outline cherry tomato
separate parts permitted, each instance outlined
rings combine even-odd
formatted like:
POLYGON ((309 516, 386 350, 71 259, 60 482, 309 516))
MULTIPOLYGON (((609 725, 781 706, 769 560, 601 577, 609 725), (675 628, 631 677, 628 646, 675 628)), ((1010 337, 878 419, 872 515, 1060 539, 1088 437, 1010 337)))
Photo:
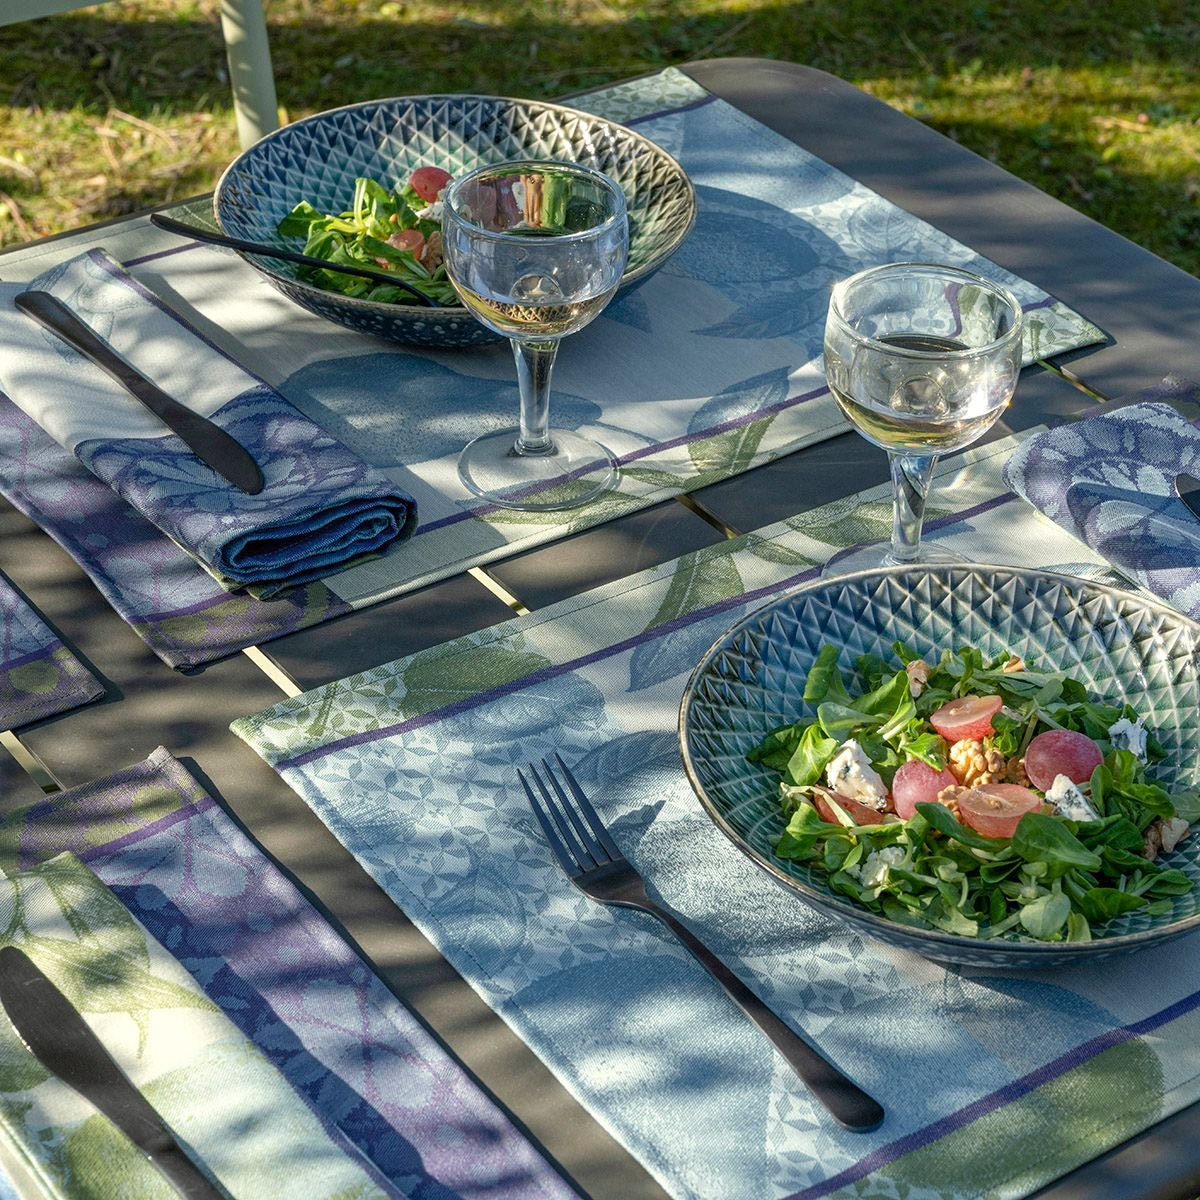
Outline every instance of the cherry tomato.
POLYGON ((883 823, 883 813, 846 796, 824 789, 815 789, 812 800, 822 818, 830 823, 841 824, 838 816, 826 800, 826 796, 831 796, 846 812, 857 825, 873 825, 883 823))
POLYGON ((408 250, 419 260, 422 255, 426 240, 419 230, 415 229, 394 231, 387 239, 388 244, 402 250, 408 250))
POLYGON ((892 785, 892 797, 896 814, 905 819, 914 815, 918 803, 935 802, 941 790, 958 782, 954 775, 947 769, 936 771, 921 760, 910 760, 901 765, 895 773, 892 785))
POLYGON ((1031 783, 1044 792, 1050 787, 1058 774, 1066 775, 1074 784, 1088 781, 1096 767, 1104 760, 1099 744, 1085 735, 1076 731, 1055 729, 1046 731, 1034 737, 1028 744, 1025 755, 1025 769, 1031 783))
POLYGON ((1042 803, 1041 798, 1030 789, 1014 784, 985 784, 973 788, 957 797, 959 817, 963 823, 986 837, 1011 838, 1022 816, 1039 808, 1042 803))
POLYGON ((998 696, 983 696, 969 695, 948 702, 929 716, 930 723, 939 734, 951 743, 965 739, 980 739, 993 732, 992 718, 1002 706, 1003 700, 998 696))
POLYGON ((422 166, 414 171, 408 180, 409 184, 426 203, 433 203, 437 198, 440 192, 452 178, 450 173, 440 168, 432 166, 422 166))

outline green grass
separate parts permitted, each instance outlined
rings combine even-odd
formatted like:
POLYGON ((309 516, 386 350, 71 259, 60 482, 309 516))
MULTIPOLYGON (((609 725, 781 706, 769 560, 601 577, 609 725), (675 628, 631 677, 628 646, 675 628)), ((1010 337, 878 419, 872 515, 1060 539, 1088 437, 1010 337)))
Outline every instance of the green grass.
MULTIPOLYGON (((548 98, 691 59, 729 55, 763 56, 807 63, 846 78, 1189 271, 1200 276, 1200 9, 1193 0, 1011 0, 1007 3, 891 0, 650 0, 514 0, 453 4, 411 0, 267 0, 280 103, 289 119, 359 99, 423 92, 468 91, 548 98)), ((211 189, 223 166, 237 153, 215 0, 130 0, 0 29, 0 75, 6 91, 0 110, 0 244, 8 244, 211 189)))

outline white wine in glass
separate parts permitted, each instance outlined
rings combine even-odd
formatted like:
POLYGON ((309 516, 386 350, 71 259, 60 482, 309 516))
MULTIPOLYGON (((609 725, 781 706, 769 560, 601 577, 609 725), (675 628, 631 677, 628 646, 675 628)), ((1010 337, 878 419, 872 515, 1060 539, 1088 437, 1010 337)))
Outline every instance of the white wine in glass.
POLYGON ((616 463, 607 448, 578 433, 549 428, 550 378, 560 340, 591 322, 616 294, 628 254, 628 226, 624 193, 608 176, 576 164, 548 161, 516 161, 484 167, 451 183, 443 199, 444 251, 447 274, 462 302, 482 324, 511 339, 516 361, 520 394, 519 425, 473 439, 459 459, 459 478, 472 493, 500 506, 530 511, 567 509, 583 504, 616 484, 616 463))
POLYGON ((1021 367, 1023 316, 1019 302, 1007 289, 973 272, 935 264, 900 263, 870 268, 835 285, 827 314, 824 347, 825 376, 836 402, 861 435, 888 453, 893 489, 893 532, 889 548, 865 548, 829 564, 838 573, 874 566, 960 560, 953 552, 921 546, 924 510, 938 456, 965 448, 985 433, 1010 403, 1021 367))

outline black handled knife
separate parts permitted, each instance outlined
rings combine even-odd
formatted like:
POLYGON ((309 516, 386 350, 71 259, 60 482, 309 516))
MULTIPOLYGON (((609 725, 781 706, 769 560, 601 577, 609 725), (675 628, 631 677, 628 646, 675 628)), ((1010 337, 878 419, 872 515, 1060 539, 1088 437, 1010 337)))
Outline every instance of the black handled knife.
POLYGON ((159 388, 137 370, 58 298, 47 292, 32 290, 19 293, 13 301, 18 309, 50 330, 107 373, 168 426, 202 461, 235 486, 249 494, 258 494, 264 486, 264 478, 258 465, 241 444, 210 420, 190 410, 159 388))
POLYGON ((210 1182, 190 1160, 150 1104, 124 1074, 76 1009, 22 950, 8 944, 0 949, 0 1002, 19 1037, 45 1068, 88 1100, 128 1137, 186 1200, 228 1200, 225 1194, 210 1182))

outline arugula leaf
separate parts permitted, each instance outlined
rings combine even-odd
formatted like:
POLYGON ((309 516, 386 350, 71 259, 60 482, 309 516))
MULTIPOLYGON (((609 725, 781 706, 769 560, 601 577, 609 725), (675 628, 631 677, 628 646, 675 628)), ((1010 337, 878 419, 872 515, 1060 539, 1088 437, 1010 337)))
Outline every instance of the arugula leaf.
POLYGON ((761 742, 750 750, 746 756, 749 762, 761 763, 771 769, 784 773, 790 759, 799 745, 809 722, 798 722, 774 729, 764 737, 761 742))
POLYGON ((1000 710, 992 716, 991 721, 994 732, 989 738, 985 739, 986 743, 1008 758, 1016 754, 1020 746, 1026 721, 1012 718, 1000 710))
POLYGON ((843 743, 857 729, 863 727, 875 727, 879 722, 875 715, 864 708, 853 707, 839 702, 823 702, 817 706, 817 720, 825 733, 843 743))
POLYGON ((1082 913, 1091 922, 1099 923, 1146 906, 1147 902, 1146 898, 1110 887, 1093 887, 1084 892, 1077 902, 1082 913))
POLYGON ((796 785, 812 785, 820 780, 829 762, 837 751, 839 743, 835 740, 824 736, 819 725, 814 723, 805 729, 795 750, 789 759, 785 771, 785 780, 796 785))
POLYGON ((817 705, 824 701, 851 706, 851 699, 845 687, 837 662, 838 652, 835 646, 827 644, 822 646, 807 675, 803 699, 806 704, 817 705))
POLYGON ((812 804, 805 803, 798 806, 785 829, 776 842, 774 852, 779 858, 804 860, 813 857, 818 842, 840 827, 825 822, 812 804))
POLYGON ((1101 857, 1086 846, 1073 835, 1062 820, 1045 813, 1027 812, 1019 821, 1011 841, 1012 849, 1028 862, 1041 862, 1060 870, 1078 867, 1091 871, 1098 871, 1102 865, 1101 857))
POLYGON ((934 829, 946 836, 967 846, 983 850, 1000 850, 1000 842, 996 839, 985 838, 961 824, 945 806, 939 803, 920 802, 916 805, 916 809, 934 829))
POLYGON ((947 746, 945 740, 934 732, 922 732, 910 737, 911 732, 919 728, 919 722, 910 722, 909 727, 902 731, 897 741, 897 749, 902 759, 917 759, 925 763, 935 770, 941 770, 946 766, 947 756, 947 746))
POLYGON ((977 921, 968 917, 956 906, 939 894, 925 910, 926 919, 935 927, 949 933, 967 937, 977 937, 979 930, 979 926, 977 921))
POLYGON ((1200 790, 1189 790, 1170 793, 1170 798, 1175 815, 1191 824, 1200 821, 1200 790))
POLYGON ((1021 925, 1033 936, 1041 940, 1047 940, 1055 937, 1066 926, 1071 910, 1071 900, 1060 891, 1053 890, 1022 906, 1019 917, 1021 925))
POLYGON ((1189 876, 1175 868, 1166 868, 1160 870, 1151 881, 1147 890, 1149 894, 1159 896, 1182 895, 1192 890, 1193 884, 1189 876))

